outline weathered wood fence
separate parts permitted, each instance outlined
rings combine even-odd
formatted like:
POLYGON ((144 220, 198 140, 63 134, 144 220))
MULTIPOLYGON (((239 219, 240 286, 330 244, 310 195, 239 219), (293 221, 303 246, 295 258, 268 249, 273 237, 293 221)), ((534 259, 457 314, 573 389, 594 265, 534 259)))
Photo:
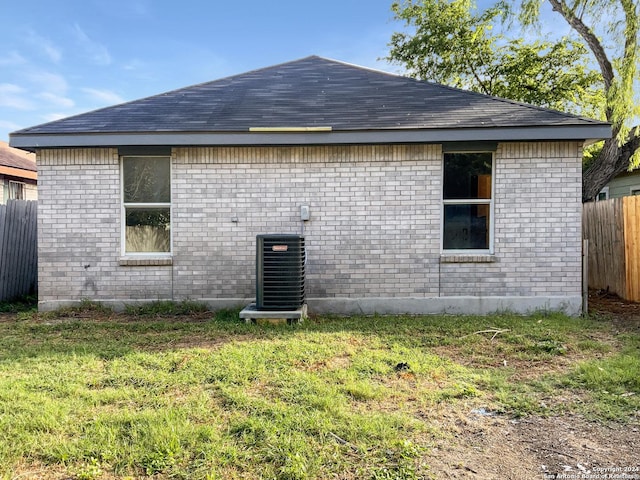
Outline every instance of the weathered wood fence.
POLYGON ((607 290, 627 300, 640 302, 640 196, 630 196, 610 200, 586 203, 583 207, 583 238, 589 240, 588 277, 589 288, 607 290))
POLYGON ((0 205, 0 301, 11 300, 29 294, 35 293, 37 289, 37 201, 9 200, 6 205, 0 205))

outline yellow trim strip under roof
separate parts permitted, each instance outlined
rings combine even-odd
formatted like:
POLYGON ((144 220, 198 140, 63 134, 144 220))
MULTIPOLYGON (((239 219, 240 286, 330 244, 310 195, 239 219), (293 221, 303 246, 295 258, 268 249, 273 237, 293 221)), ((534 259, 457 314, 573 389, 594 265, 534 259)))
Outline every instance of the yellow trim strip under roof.
POLYGON ((302 127, 288 126, 283 126, 281 127, 249 127, 249 132, 328 132, 332 131, 332 126, 306 126, 302 127))

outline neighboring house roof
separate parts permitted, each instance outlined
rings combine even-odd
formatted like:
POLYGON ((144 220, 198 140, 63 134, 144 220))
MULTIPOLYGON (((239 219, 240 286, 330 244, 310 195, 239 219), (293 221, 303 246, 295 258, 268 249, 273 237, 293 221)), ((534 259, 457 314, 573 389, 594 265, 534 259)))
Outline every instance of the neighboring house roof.
POLYGON ((315 56, 189 87, 20 130, 11 134, 11 144, 23 148, 54 146, 167 145, 321 143, 372 143, 418 141, 590 139, 610 136, 610 124, 559 112, 369 69, 315 56))
POLYGON ((5 142, 0 141, 0 174, 31 179, 37 179, 35 155, 11 147, 5 142))

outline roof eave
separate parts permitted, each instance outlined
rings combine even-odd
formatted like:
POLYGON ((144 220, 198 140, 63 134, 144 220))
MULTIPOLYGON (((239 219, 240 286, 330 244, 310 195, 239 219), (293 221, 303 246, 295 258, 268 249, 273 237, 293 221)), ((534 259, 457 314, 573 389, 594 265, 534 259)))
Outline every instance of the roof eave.
POLYGON ((479 141, 560 141, 564 140, 595 141, 611 137, 611 126, 603 123, 598 124, 495 128, 401 129, 355 130, 351 131, 313 132, 147 132, 121 133, 82 133, 60 134, 34 133, 14 133, 10 135, 10 146, 29 151, 46 148, 145 146, 159 145, 182 146, 239 146, 353 144, 428 143, 479 141))
POLYGON ((3 165, 0 165, 0 175, 3 175, 32 180, 37 180, 37 172, 3 165))

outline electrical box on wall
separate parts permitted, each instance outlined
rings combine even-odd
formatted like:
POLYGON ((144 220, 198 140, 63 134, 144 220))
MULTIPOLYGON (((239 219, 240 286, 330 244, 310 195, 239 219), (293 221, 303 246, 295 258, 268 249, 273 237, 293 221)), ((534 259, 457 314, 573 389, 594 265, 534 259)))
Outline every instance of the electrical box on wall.
POLYGON ((300 213, 302 222, 303 221, 308 221, 310 218, 310 210, 308 205, 304 205, 300 207, 300 213))

